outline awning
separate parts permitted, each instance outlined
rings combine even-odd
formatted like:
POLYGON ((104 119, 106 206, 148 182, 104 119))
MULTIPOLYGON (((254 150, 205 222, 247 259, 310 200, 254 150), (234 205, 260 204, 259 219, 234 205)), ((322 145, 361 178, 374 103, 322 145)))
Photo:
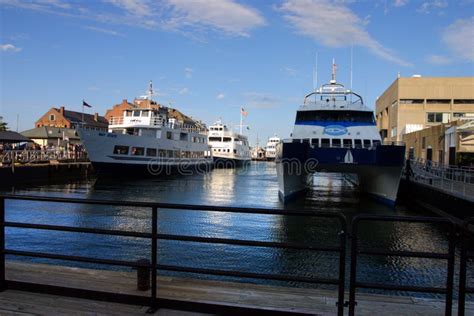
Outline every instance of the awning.
POLYGON ((0 143, 15 143, 28 142, 32 142, 32 140, 16 132, 10 131, 0 131, 0 143))

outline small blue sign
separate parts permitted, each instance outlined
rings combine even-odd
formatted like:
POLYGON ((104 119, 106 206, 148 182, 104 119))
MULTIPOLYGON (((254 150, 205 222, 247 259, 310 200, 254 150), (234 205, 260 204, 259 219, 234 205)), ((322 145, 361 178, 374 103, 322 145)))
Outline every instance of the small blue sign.
POLYGON ((329 125, 324 128, 324 132, 323 133, 328 135, 337 136, 343 135, 347 133, 348 131, 346 127, 339 125, 329 125))

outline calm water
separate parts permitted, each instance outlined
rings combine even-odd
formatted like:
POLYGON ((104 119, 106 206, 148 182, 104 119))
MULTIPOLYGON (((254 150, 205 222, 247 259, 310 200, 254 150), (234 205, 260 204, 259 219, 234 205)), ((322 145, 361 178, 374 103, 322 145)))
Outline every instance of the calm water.
MULTIPOLYGON (((359 213, 412 215, 421 215, 405 207, 392 209, 360 196, 355 188, 338 174, 326 174, 315 177, 314 186, 307 196, 284 206, 279 202, 275 165, 271 163, 253 163, 247 171, 215 169, 210 174, 162 179, 150 179, 138 181, 95 179, 67 184, 14 188, 7 191, 22 194, 115 200, 170 202, 196 204, 279 208, 321 211, 342 211, 349 219, 359 213)), ((331 220, 264 215, 229 214, 216 212, 159 210, 159 233, 272 241, 304 241, 322 245, 337 245, 338 222, 331 220)), ((338 259, 336 254, 320 252, 208 244, 159 240, 159 263, 206 268, 325 277, 336 277, 338 259)), ((6 220, 24 222, 150 232, 150 213, 148 209, 125 207, 110 207, 17 201, 7 201, 6 220)), ((36 251, 125 260, 136 260, 149 257, 149 241, 138 238, 112 237, 96 235, 9 228, 7 232, 7 248, 12 249, 36 251)), ((443 277, 447 261, 390 257, 360 257, 358 278, 365 281, 430 286, 442 286, 446 283, 443 277)), ((362 245, 383 247, 383 249, 425 251, 447 251, 446 233, 438 227, 422 224, 374 223, 360 227, 362 245)), ((113 269, 120 268, 61 262, 68 265, 113 269)), ((12 257, 10 259, 44 261, 37 259, 12 257)), ((202 275, 192 275, 192 277, 213 278, 202 275)), ((248 280, 252 282, 272 282, 248 280)))

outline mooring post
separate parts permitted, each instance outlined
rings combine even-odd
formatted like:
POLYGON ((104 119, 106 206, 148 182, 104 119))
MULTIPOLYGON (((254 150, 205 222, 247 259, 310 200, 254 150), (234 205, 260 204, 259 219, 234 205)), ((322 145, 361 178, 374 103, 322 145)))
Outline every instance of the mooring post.
POLYGON ((150 269, 149 264, 150 266, 150 261, 147 259, 141 259, 136 262, 141 266, 137 267, 137 290, 140 291, 146 291, 150 289, 150 269))
POLYGON ((0 197, 0 291, 2 291, 6 289, 5 271, 5 199, 4 197, 0 197))

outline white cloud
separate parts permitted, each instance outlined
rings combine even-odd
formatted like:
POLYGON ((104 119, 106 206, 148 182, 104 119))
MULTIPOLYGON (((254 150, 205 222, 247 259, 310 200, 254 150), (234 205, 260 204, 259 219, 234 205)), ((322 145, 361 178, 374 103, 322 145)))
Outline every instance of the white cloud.
POLYGON ((447 47, 452 50, 455 56, 469 61, 474 62, 474 15, 470 18, 464 19, 460 19, 456 21, 450 25, 443 31, 442 36, 442 40, 447 47))
POLYGON ((185 87, 183 88, 179 91, 180 96, 181 95, 185 95, 189 94, 189 89, 185 87))
POLYGON ((245 92, 244 96, 246 100, 246 105, 251 108, 264 109, 270 109, 275 108, 281 105, 281 104, 280 100, 276 98, 271 94, 260 92, 245 92))
POLYGON ((192 78, 194 70, 192 68, 188 67, 186 67, 185 69, 184 67, 185 77, 189 79, 192 78))
POLYGON ((430 63, 432 64, 439 65, 447 65, 452 63, 453 61, 452 59, 446 56, 441 55, 437 55, 433 54, 433 55, 428 56, 426 60, 430 63))
POLYGON ((283 67, 282 70, 283 71, 289 76, 291 77, 295 77, 297 75, 297 71, 294 69, 290 67, 283 67))
POLYGON ((192 1, 186 0, 166 0, 172 10, 169 18, 167 22, 167 28, 183 30, 189 27, 219 30, 227 34, 242 36, 248 36, 251 29, 265 25, 265 21, 258 11, 250 7, 239 4, 232 0, 196 0, 192 1))
POLYGON ((18 47, 17 47, 12 44, 1 44, 0 46, 0 50, 3 52, 19 52, 23 49, 18 47))
POLYGON ((152 9, 148 6, 147 1, 139 0, 106 0, 103 2, 107 2, 120 8, 133 15, 144 16, 148 16, 152 14, 152 9))
POLYGON ((221 100, 225 98, 225 94, 223 93, 221 93, 217 95, 216 98, 216 99, 221 100))
POLYGON ((325 0, 286 0, 278 9, 284 13, 284 18, 300 33, 307 36, 328 47, 336 48, 341 47, 347 47, 352 44, 362 46, 369 50, 373 54, 391 62, 404 66, 410 66, 411 64, 400 58, 391 50, 385 47, 372 37, 365 29, 364 21, 362 20, 346 6, 325 0))
POLYGON ((101 28, 97 27, 90 26, 86 26, 82 28, 101 33, 116 36, 122 36, 124 35, 120 33, 115 31, 101 28))
POLYGON ((419 7, 418 12, 428 14, 433 11, 445 8, 448 6, 448 2, 445 0, 429 0, 431 1, 427 1, 423 2, 421 6, 419 7))
POLYGON ((393 6, 398 7, 402 7, 408 4, 409 0, 394 0, 393 5, 393 6))

